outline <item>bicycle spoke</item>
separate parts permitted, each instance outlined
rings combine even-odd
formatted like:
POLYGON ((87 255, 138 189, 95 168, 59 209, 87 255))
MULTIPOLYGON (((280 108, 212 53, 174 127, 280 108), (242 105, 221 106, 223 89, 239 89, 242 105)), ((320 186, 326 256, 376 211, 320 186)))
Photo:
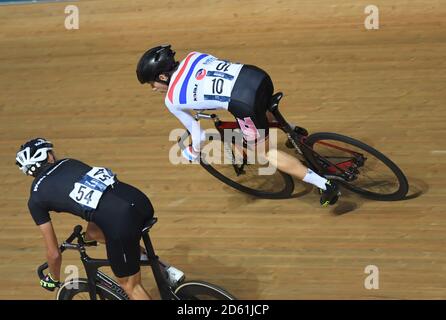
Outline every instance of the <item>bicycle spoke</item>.
POLYGON ((225 142, 216 139, 211 142, 217 144, 207 149, 209 154, 205 154, 201 163, 204 168, 215 177, 227 184, 241 191, 261 197, 268 198, 286 198, 290 196, 294 187, 294 183, 290 177, 276 170, 268 170, 269 163, 263 164, 259 162, 259 156, 256 151, 252 151, 241 147, 237 147, 234 143, 225 142), (215 150, 222 150, 221 154, 217 155, 215 150))
POLYGON ((388 197, 398 198, 398 193, 405 194, 407 185, 401 185, 401 181, 407 183, 404 176, 400 179, 402 173, 398 171, 399 175, 395 174, 394 170, 398 170, 393 163, 384 156, 372 148, 348 137, 330 133, 313 134, 313 141, 309 139, 313 151, 311 155, 313 160, 317 160, 319 170, 321 170, 322 174, 335 175, 343 179, 350 188, 365 195, 381 199, 388 197), (340 138, 339 140, 329 139, 332 137, 340 138), (389 166, 389 162, 394 166, 389 166))

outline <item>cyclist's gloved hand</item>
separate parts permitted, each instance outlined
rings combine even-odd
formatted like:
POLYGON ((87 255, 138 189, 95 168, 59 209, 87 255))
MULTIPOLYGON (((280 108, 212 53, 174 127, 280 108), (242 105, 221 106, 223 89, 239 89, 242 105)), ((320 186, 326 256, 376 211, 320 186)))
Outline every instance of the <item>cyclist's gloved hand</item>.
POLYGON ((61 284, 59 280, 54 280, 51 274, 52 273, 48 273, 43 280, 40 280, 40 285, 45 289, 50 291, 54 291, 58 286, 59 288, 61 284))
POLYGON ((199 152, 195 151, 191 144, 189 146, 183 149, 182 152, 182 156, 186 159, 191 162, 196 162, 199 156, 199 152))

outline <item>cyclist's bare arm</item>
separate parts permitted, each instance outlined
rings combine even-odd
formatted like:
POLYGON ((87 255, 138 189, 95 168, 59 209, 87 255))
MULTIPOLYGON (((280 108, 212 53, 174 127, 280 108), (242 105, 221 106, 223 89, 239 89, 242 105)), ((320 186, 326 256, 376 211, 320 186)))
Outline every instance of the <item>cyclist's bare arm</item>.
POLYGON ((60 280, 60 273, 62 258, 59 248, 58 243, 54 229, 51 221, 50 221, 43 224, 39 225, 39 227, 43 235, 44 240, 46 247, 47 252, 46 254, 50 272, 54 276, 56 280, 60 280))
POLYGON ((176 106, 169 107, 169 111, 177 117, 187 130, 191 133, 193 146, 194 149, 198 151, 201 146, 201 144, 205 139, 206 135, 204 130, 200 126, 199 122, 195 120, 194 116, 190 113, 196 110, 207 110, 206 108, 194 107, 189 106, 175 105, 176 106))

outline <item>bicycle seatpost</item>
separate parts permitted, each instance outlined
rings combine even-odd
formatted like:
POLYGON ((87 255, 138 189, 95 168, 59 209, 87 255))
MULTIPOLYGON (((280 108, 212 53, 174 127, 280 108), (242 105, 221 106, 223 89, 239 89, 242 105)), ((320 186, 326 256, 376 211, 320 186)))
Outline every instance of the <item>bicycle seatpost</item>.
POLYGON ((282 115, 278 109, 279 108, 275 108, 271 110, 272 113, 276 119, 286 132, 291 134, 293 133, 293 129, 288 123, 282 115))
POLYGON ((163 275, 159 261, 159 257, 155 255, 154 249, 149 236, 148 231, 142 233, 142 237, 146 250, 148 259, 156 282, 162 299, 172 299, 170 290, 168 288, 167 282, 164 275, 163 275))

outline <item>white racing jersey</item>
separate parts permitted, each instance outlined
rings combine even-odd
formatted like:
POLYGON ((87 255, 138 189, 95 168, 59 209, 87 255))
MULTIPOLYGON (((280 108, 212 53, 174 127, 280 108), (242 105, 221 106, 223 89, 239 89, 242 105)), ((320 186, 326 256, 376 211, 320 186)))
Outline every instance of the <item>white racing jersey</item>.
POLYGON ((165 103, 170 112, 176 116, 191 134, 194 149, 199 150, 201 142, 205 139, 205 134, 190 112, 192 110, 219 109, 228 109, 232 90, 243 65, 238 63, 234 63, 224 60, 220 60, 213 56, 197 52, 192 52, 179 64, 178 68, 172 76, 165 99, 165 103))

